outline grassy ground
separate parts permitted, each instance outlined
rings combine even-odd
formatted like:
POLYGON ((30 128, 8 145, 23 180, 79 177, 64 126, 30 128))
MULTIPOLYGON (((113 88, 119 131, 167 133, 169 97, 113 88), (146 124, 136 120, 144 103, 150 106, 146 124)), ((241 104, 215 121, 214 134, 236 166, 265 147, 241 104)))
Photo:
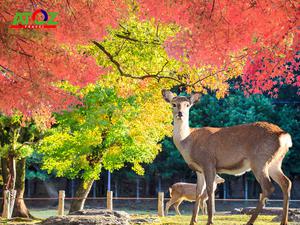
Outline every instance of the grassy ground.
MULTIPOLYGON (((249 216, 243 215, 216 215, 214 218, 214 225, 239 225, 246 224, 249 218, 249 216)), ((190 221, 191 217, 192 216, 173 216, 169 217, 166 217, 159 219, 161 221, 157 223, 153 223, 156 225, 188 225, 190 221)), ((280 223, 276 222, 271 222, 274 217, 275 216, 260 216, 255 224, 256 225, 277 225, 280 223)), ((207 220, 207 216, 199 216, 198 224, 201 225, 205 225, 207 220)))
MULTIPOLYGON (((178 216, 171 216, 160 218, 155 217, 157 216, 141 215, 135 215, 132 217, 137 218, 143 218, 147 217, 156 218, 155 222, 151 223, 151 225, 188 225, 190 221, 191 216, 190 215, 178 216)), ((214 218, 214 225, 241 225, 246 223, 249 218, 249 216, 241 215, 216 215, 214 218)), ((277 225, 280 223, 276 222, 276 223, 270 221, 275 217, 273 216, 260 216, 255 224, 256 225, 277 225)), ((2 225, 7 224, 15 225, 20 224, 34 224, 41 221, 30 221, 32 222, 21 220, 17 220, 11 221, 0 220, 0 224, 2 225)), ((205 216, 200 216, 199 219, 198 224, 201 225, 205 225, 207 217, 205 216)), ((297 225, 297 223, 290 223, 290 225, 297 225)))
MULTIPOLYGON (((188 225, 192 216, 190 215, 175 216, 173 215, 161 218, 158 218, 153 212, 149 213, 144 213, 136 211, 128 211, 132 216, 134 218, 145 218, 149 217, 151 218, 155 218, 155 222, 151 223, 151 225, 188 225)), ((246 215, 220 215, 214 215, 214 225, 245 225, 248 220, 250 216, 246 215)), ((40 218, 46 218, 51 216, 55 216, 57 212, 56 210, 39 210, 31 210, 31 212, 35 217, 40 218)), ((275 216, 266 216, 260 215, 256 221, 255 225, 278 225, 280 222, 271 222, 275 216)), ((32 224, 40 221, 33 221, 30 223, 27 221, 12 221, 8 222, 0 219, 0 225, 4 224, 32 224)), ((198 225, 206 225, 207 216, 199 215, 198 225)), ((289 223, 289 225, 300 225, 300 223, 289 223)))
POLYGON ((8 220, 0 218, 0 224, 3 225, 25 225, 23 224, 30 225, 36 224, 40 222, 42 221, 40 220, 30 220, 22 218, 15 218, 11 220, 8 220))
MULTIPOLYGON (((214 225, 245 225, 248 220, 251 217, 247 215, 215 215, 214 218, 214 225)), ((152 223, 150 224, 153 225, 189 225, 190 219, 191 219, 191 215, 187 215, 183 216, 172 216, 161 218, 158 219, 158 222, 152 223)), ((257 220, 256 219, 255 225, 278 225, 281 223, 279 222, 272 222, 272 219, 276 216, 270 216, 260 215, 257 220)), ((205 225, 207 221, 207 217, 205 216, 200 216, 197 225, 205 225)), ((289 225, 300 225, 300 223, 298 222, 289 222, 289 225)))

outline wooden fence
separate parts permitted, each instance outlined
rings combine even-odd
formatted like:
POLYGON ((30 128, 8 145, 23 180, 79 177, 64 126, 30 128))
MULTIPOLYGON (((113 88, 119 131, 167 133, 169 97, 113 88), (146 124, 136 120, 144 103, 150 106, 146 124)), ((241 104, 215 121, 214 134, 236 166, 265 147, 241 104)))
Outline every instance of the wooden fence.
MULTIPOLYGON (((45 200, 56 200, 58 199, 58 204, 57 215, 59 216, 63 216, 65 215, 64 211, 65 207, 65 200, 79 199, 74 197, 72 198, 66 198, 65 195, 65 191, 60 189, 59 193, 58 198, 36 198, 36 199, 45 200)), ((6 190, 4 196, 6 196, 4 199, 3 212, 2 217, 8 219, 12 218, 11 217, 12 212, 11 203, 10 192, 6 190)), ((112 211, 113 209, 113 199, 118 200, 130 200, 137 199, 137 198, 125 197, 117 197, 113 198, 113 192, 111 191, 107 191, 106 202, 106 207, 107 209, 112 211)), ((158 216, 164 216, 164 195, 163 191, 158 193, 158 198, 138 198, 139 200, 146 199, 150 200, 154 200, 157 199, 158 201, 158 216)), ((95 199, 105 199, 105 197, 103 198, 99 197, 101 198, 92 198, 95 199)), ((34 199, 35 198, 28 198, 30 199, 34 199)))
MULTIPOLYGON (((163 217, 164 215, 164 201, 170 199, 164 197, 164 192, 159 192, 157 198, 147 198, 137 197, 139 198, 131 197, 113 197, 113 192, 111 191, 107 191, 107 196, 105 197, 87 198, 84 199, 97 199, 102 200, 106 199, 106 208, 109 210, 113 210, 113 200, 157 200, 157 212, 158 216, 163 217)), ((65 197, 65 192, 66 191, 62 190, 58 192, 58 199, 57 197, 53 198, 24 198, 24 200, 58 200, 58 204, 57 213, 58 216, 64 216, 65 214, 64 209, 65 211, 65 200, 81 199, 83 198, 69 197, 65 197)), ((4 191, 4 200, 2 217, 5 218, 9 219, 11 218, 12 210, 13 205, 11 200, 16 197, 13 195, 8 191, 4 191)), ((258 199, 246 199, 248 200, 242 199, 215 199, 216 201, 235 202, 245 201, 248 202, 258 201, 258 199)), ((267 201, 274 202, 282 202, 282 199, 271 199, 267 201)), ((294 200, 290 200, 290 202, 300 202, 300 200, 298 200, 292 199, 294 200)))

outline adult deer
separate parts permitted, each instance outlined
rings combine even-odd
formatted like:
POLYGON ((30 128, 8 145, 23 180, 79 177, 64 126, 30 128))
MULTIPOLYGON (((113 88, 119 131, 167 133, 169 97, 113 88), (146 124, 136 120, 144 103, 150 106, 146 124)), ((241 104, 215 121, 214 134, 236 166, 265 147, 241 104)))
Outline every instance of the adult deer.
POLYGON ((289 199, 291 187, 291 182, 284 174, 281 169, 282 161, 289 148, 292 144, 291 136, 276 125, 265 122, 258 122, 254 123, 222 128, 216 127, 189 128, 189 110, 200 98, 200 93, 192 94, 190 97, 176 96, 170 91, 162 90, 163 98, 173 106, 173 118, 174 122, 173 141, 188 165, 192 169, 197 173, 197 199, 194 205, 193 214, 190 224, 196 224, 198 215, 200 197, 203 191, 199 189, 202 185, 200 177, 204 174, 206 185, 206 190, 208 194, 208 218, 207 225, 213 224, 214 184, 214 179, 217 172, 235 175, 240 175, 251 169, 262 189, 262 193, 259 201, 247 225, 253 225, 259 213, 264 206, 266 200, 274 190, 271 179, 278 183, 283 193, 283 212, 281 225, 286 225, 288 222, 288 215, 289 199))
MULTIPOLYGON (((196 201, 196 196, 197 184, 191 183, 178 182, 178 183, 173 184, 169 189, 171 199, 166 203, 166 210, 165 215, 167 215, 170 207, 173 205, 177 214, 181 215, 179 208, 180 205, 184 200, 192 202, 192 201, 196 201)), ((207 193, 205 189, 205 185, 201 186, 203 187, 199 187, 204 190, 202 195, 198 198, 200 198, 200 208, 203 214, 207 214, 207 209, 206 202, 208 198, 208 197, 207 193)), ((226 181, 221 177, 217 175, 216 174, 215 181, 215 189, 218 184, 223 183, 226 181)), ((200 182, 203 183, 205 182, 200 182)))

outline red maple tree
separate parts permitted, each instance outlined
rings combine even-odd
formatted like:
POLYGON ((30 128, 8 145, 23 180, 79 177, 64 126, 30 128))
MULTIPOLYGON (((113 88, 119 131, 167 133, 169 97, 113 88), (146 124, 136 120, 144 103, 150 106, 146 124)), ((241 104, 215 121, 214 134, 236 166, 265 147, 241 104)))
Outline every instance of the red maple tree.
POLYGON ((199 0, 192 1, 186 0, 172 1, 174 0, 164 0, 160 1, 152 0, 139 0, 141 7, 141 17, 146 18, 153 17, 162 22, 167 23, 174 23, 178 24, 182 27, 182 31, 174 38, 168 41, 167 46, 171 55, 178 57, 186 56, 189 60, 189 63, 199 65, 216 65, 221 68, 228 68, 233 61, 239 61, 245 63, 242 79, 245 88, 250 92, 254 93, 271 92, 276 94, 278 90, 277 87, 284 83, 292 84, 300 88, 300 77, 295 75, 300 67, 300 57, 299 53, 300 47, 300 2, 296 0, 267 0, 263 1, 255 0, 242 1, 234 0, 211 0, 207 1, 199 0))
MULTIPOLYGON (((53 110, 60 110, 77 101, 75 98, 54 87, 53 83, 64 80, 77 85, 83 85, 96 80, 98 75, 104 72, 96 64, 94 60, 76 50, 76 45, 100 39, 105 35, 106 27, 116 27, 120 18, 124 18, 127 14, 129 2, 121 0, 88 1, 84 0, 42 1, 34 0, 22 1, 4 0, 0 6, 0 110, 5 113, 12 113, 16 108, 27 115, 31 115, 36 108, 42 106, 48 106, 53 110), (59 12, 57 17, 58 25, 56 29, 13 29, 9 28, 16 12, 33 11, 42 8, 50 12, 59 12)), ((175 37, 169 40, 165 44, 170 55, 180 57, 184 56, 189 59, 189 64, 203 65, 212 64, 224 69, 230 68, 232 61, 245 63, 242 79, 244 87, 250 92, 258 93, 269 91, 276 92, 279 85, 286 83, 300 87, 300 78, 295 75, 295 71, 299 71, 299 19, 299 0, 268 0, 264 1, 252 0, 247 1, 213 0, 206 1, 200 0, 193 1, 185 0, 176 1, 172 0, 138 0, 141 17, 146 18, 154 17, 159 21, 166 23, 175 23, 181 26, 181 32, 175 37)))
MULTIPOLYGON (((52 123, 51 112, 65 109, 72 104, 77 104, 80 100, 58 88, 56 84, 64 80, 74 85, 82 86, 95 81, 102 72, 100 67, 96 63, 94 59, 78 51, 77 44, 86 44, 91 40, 100 40, 105 34, 105 29, 109 26, 116 26, 119 18, 126 14, 126 8, 122 0, 106 1, 101 2, 81 0, 49 1, 39 1, 35 0, 21 1, 7 0, 0 3, 0 113, 11 114, 17 110, 21 112, 28 118, 32 117, 36 119, 36 124, 43 122, 49 127, 52 123), (58 24, 55 29, 12 29, 10 26, 17 12, 34 12, 39 9, 44 9, 48 12, 58 12, 57 20, 58 24)), ((6 163, 7 178, 3 189, 8 190, 12 196, 16 187, 17 195, 13 216, 31 217, 23 198, 25 177, 25 157, 17 161, 23 164, 21 171, 17 173, 15 163, 17 159, 15 154, 10 151, 7 158, 2 158, 6 163), (16 176, 21 176, 18 188, 16 184, 16 176)), ((39 21, 47 19, 39 13, 39 21)), ((28 25, 33 23, 29 18, 28 25)), ((11 198, 12 206, 15 199, 11 198)))
POLYGON ((105 29, 109 26, 116 26, 118 20, 126 10, 126 8, 122 0, 110 1, 101 1, 101 5, 98 1, 73 0, 57 1, 37 1, 33 0, 23 1, 5 0, 0 6, 0 108, 2 112, 9 114, 15 110, 19 110, 26 115, 31 116, 36 109, 41 106, 47 106, 51 111, 63 109, 69 105, 78 101, 75 98, 65 93, 54 86, 53 83, 61 81, 67 81, 75 85, 81 86, 90 82, 94 82, 102 71, 93 59, 83 54, 78 53, 76 45, 86 43, 91 40, 100 40, 105 34, 105 29), (59 23, 55 29, 13 29, 9 28, 14 18, 16 12, 32 12, 41 8, 51 12, 58 12, 58 17, 54 20, 59 23))

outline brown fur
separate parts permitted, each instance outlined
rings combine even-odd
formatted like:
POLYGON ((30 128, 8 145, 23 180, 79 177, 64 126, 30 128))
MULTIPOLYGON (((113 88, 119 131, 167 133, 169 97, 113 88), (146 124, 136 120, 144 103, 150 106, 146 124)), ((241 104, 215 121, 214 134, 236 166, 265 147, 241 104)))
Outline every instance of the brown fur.
MULTIPOLYGON (((197 184, 180 182, 172 185, 169 189, 171 199, 166 203, 166 210, 165 214, 167 215, 170 207, 173 205, 177 214, 181 215, 179 209, 180 204, 185 200, 185 201, 189 201, 191 202, 196 201, 197 197, 196 192, 197 194, 197 184)), ((206 212, 206 202, 208 198, 208 194, 205 190, 202 195, 200 197, 200 207, 203 214, 207 213, 206 212)), ((215 185, 214 189, 216 189, 217 185, 226 181, 222 178, 218 176, 216 176, 215 181, 215 185)))
MULTIPOLYGON (((181 143, 184 148, 190 149, 190 156, 192 159, 191 167, 195 168, 195 164, 205 173, 214 170, 213 174, 218 173, 224 173, 236 175, 240 175, 246 171, 252 170, 260 183, 262 187, 263 191, 262 199, 252 217, 247 224, 250 225, 255 221, 259 212, 264 205, 265 199, 270 196, 274 189, 270 181, 269 174, 272 178, 277 176, 282 177, 278 182, 286 196, 290 195, 291 184, 287 177, 283 174, 280 168, 284 156, 289 148, 285 146, 280 146, 279 138, 283 135, 287 133, 277 126, 273 124, 265 122, 258 122, 254 123, 222 128, 216 128, 208 127, 191 129, 191 134, 185 139, 181 143), (277 171, 273 176, 269 168, 274 164, 277 171), (266 178, 260 178, 261 171, 270 171, 265 174, 266 178)), ((285 201, 284 214, 287 215, 288 197, 285 197, 285 201)), ((197 218, 195 214, 195 208, 191 224, 195 223, 197 218)), ((281 224, 286 225, 288 217, 284 216, 281 224)), ((199 203, 202 208, 201 203, 199 203)))
POLYGON ((183 145, 187 145, 187 143, 192 143, 190 147, 191 151, 190 155, 193 155, 193 159, 196 164, 213 164, 217 168, 217 172, 222 169, 232 170, 240 168, 245 160, 251 161, 256 160, 258 153, 260 155, 262 163, 271 161, 274 155, 285 149, 279 149, 279 139, 280 135, 286 133, 276 125, 265 122, 258 122, 255 123, 223 128, 216 128, 208 127, 193 129, 192 128, 191 135, 182 142, 183 145), (234 157, 223 157, 230 154, 234 154, 234 157), (203 154, 209 154, 209 158, 203 156, 203 154), (262 149, 262 146, 267 146, 262 149))
MULTIPOLYGON (((166 101, 171 103, 173 108, 174 124, 174 134, 173 139, 176 146, 187 163, 197 174, 197 195, 199 186, 201 182, 198 182, 201 173, 205 176, 206 190, 208 194, 208 220, 207 225, 212 224, 214 199, 213 190, 214 179, 217 172, 236 175, 239 175, 247 171, 252 170, 261 187, 262 191, 261 198, 256 208, 247 225, 252 225, 263 207, 266 199, 270 196, 274 189, 271 178, 281 187, 284 196, 283 213, 281 225, 288 225, 287 217, 291 184, 290 180, 284 175, 281 169, 282 161, 289 148, 292 144, 291 136, 276 125, 266 122, 259 122, 229 127, 217 128, 212 127, 194 128, 189 128, 189 110, 192 105, 199 100, 199 94, 193 94, 190 98, 184 97, 177 97, 169 91, 163 91, 162 94, 166 101)), ((196 224, 200 199, 197 199, 194 208, 191 224, 196 224)))

